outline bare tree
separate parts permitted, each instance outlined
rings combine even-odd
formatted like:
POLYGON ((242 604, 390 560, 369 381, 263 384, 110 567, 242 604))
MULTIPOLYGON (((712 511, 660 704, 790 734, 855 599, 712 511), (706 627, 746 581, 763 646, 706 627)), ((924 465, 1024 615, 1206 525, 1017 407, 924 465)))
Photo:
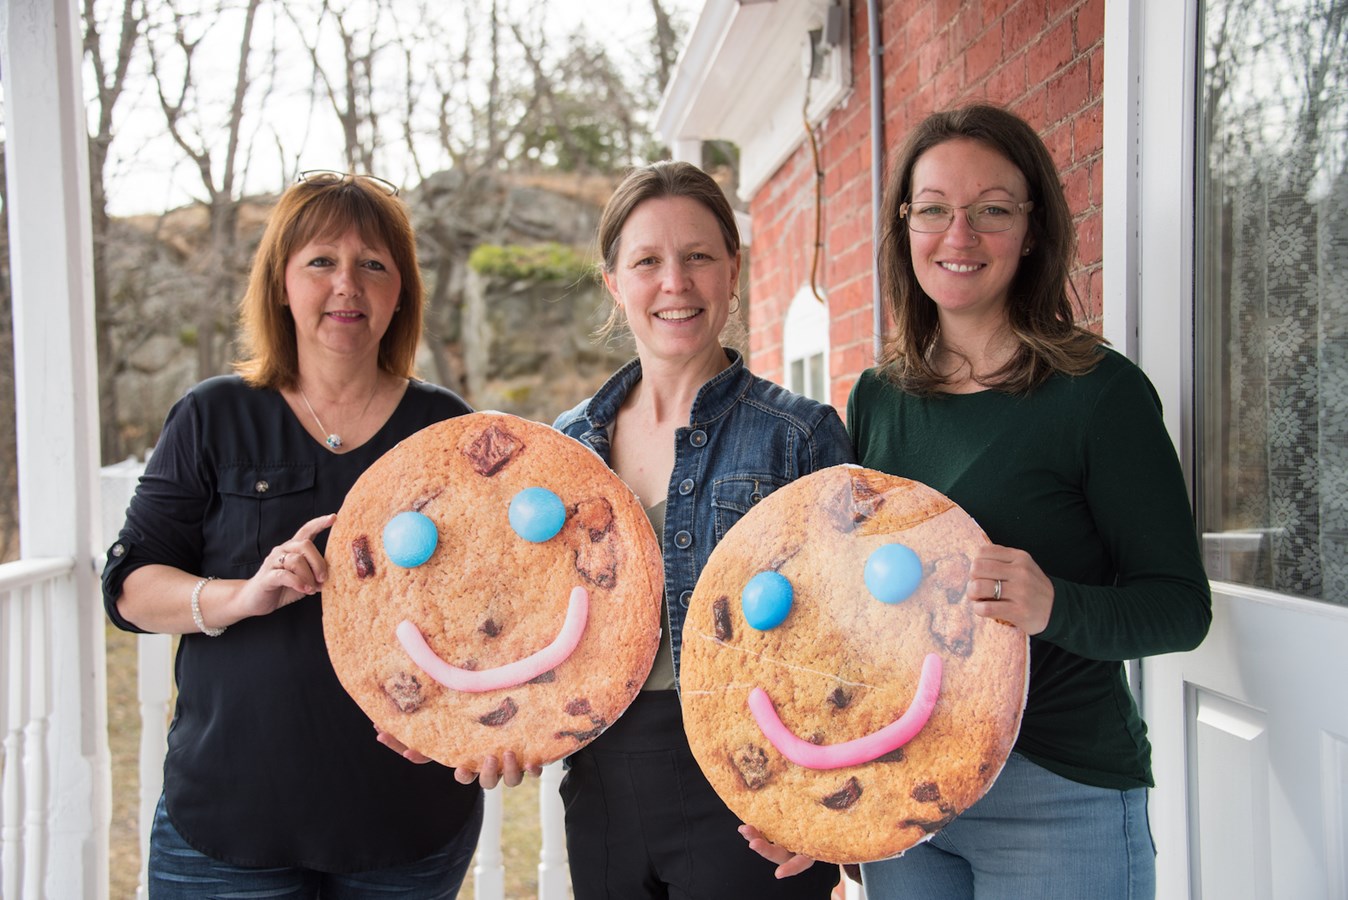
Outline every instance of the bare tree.
MULTIPOLYGON (((506 18, 497 0, 482 8, 472 3, 461 4, 462 17, 441 14, 425 17, 418 39, 426 42, 417 64, 426 79, 413 89, 424 101, 419 114, 430 118, 429 133, 433 134, 439 150, 449 165, 471 177, 480 172, 505 168, 522 123, 536 107, 539 99, 530 89, 525 59, 531 49, 520 37, 520 23, 506 18)), ((546 3, 536 9, 539 15, 546 14, 546 3)))
POLYGON ((1208 42, 1204 89, 1208 151, 1266 165, 1269 171, 1259 173, 1295 192, 1303 191, 1316 177, 1325 177, 1342 170, 1344 152, 1337 139, 1348 116, 1348 5, 1339 0, 1314 0, 1287 5, 1274 0, 1228 0, 1212 4, 1208 14, 1208 42), (1292 143, 1270 147, 1271 135, 1281 135, 1292 143))
POLYGON ((655 22, 652 42, 656 64, 657 94, 662 93, 667 86, 679 53, 680 37, 679 31, 675 26, 661 0, 650 0, 655 22))
POLYGON ((205 192, 209 223, 207 243, 193 263, 202 278, 202 294, 196 306, 198 375, 203 378, 223 370, 226 340, 244 269, 238 234, 238 216, 245 171, 244 118, 254 74, 250 68, 255 26, 263 0, 244 0, 232 89, 225 102, 223 130, 208 120, 212 110, 204 98, 197 70, 203 38, 214 28, 220 28, 232 10, 221 6, 203 13, 189 13, 175 5, 177 0, 165 0, 164 7, 171 19, 162 31, 151 29, 148 45, 151 74, 170 136, 195 167, 205 192))
POLYGON ((567 52, 549 66, 522 41, 534 80, 533 89, 541 103, 523 125, 521 154, 527 162, 571 172, 616 172, 638 161, 637 133, 645 133, 635 118, 642 110, 636 95, 630 90, 621 72, 602 46, 593 44, 578 34, 571 37, 567 52))
POLYGON ((511 215, 510 193, 497 184, 495 175, 509 164, 509 148, 517 145, 523 124, 538 106, 539 98, 520 77, 527 71, 518 63, 522 48, 508 41, 518 23, 505 21, 499 4, 494 0, 484 11, 470 2, 462 5, 462 17, 447 14, 441 5, 421 16, 417 35, 409 37, 407 93, 422 98, 423 106, 406 108, 404 132, 414 146, 420 135, 417 122, 433 137, 438 154, 449 163, 449 171, 423 178, 418 197, 422 207, 417 229, 429 270, 426 321, 429 348, 441 383, 463 389, 461 312, 466 260, 473 246, 497 239, 511 215), (485 47, 484 59, 478 59, 478 47, 485 47))
POLYGON ((1297 112, 1297 133, 1303 137, 1298 168, 1306 172, 1308 183, 1318 172, 1332 177, 1341 173, 1345 155, 1342 145, 1343 119, 1348 103, 1348 4, 1340 0, 1317 0, 1309 6, 1308 20, 1302 28, 1289 29, 1287 33, 1289 58, 1306 60, 1305 68, 1299 73, 1300 103, 1297 112))
POLYGON ((313 66, 315 90, 325 98, 340 126, 344 144, 344 163, 348 171, 369 173, 376 170, 375 156, 380 144, 379 111, 374 93, 376 65, 386 45, 374 38, 383 31, 387 8, 384 0, 364 4, 358 27, 348 7, 334 5, 330 0, 321 0, 316 6, 284 3, 285 13, 293 24, 313 66), (340 52, 335 65, 325 62, 324 51, 332 43, 323 39, 330 28, 340 52))
MULTIPOLYGON (((109 325, 115 311, 111 309, 107 259, 110 249, 110 221, 107 208, 106 172, 114 131, 114 112, 126 89, 135 51, 141 44, 146 15, 140 0, 121 0, 116 38, 108 47, 104 46, 103 31, 94 0, 85 0, 82 11, 84 30, 84 53, 92 73, 95 87, 93 132, 89 141, 89 155, 97 352, 99 357, 100 450, 103 462, 113 462, 125 454, 117 424, 119 416, 116 382, 124 367, 126 358, 113 343, 113 330, 109 325)), ((142 335, 152 327, 152 323, 143 320, 138 325, 142 335)))

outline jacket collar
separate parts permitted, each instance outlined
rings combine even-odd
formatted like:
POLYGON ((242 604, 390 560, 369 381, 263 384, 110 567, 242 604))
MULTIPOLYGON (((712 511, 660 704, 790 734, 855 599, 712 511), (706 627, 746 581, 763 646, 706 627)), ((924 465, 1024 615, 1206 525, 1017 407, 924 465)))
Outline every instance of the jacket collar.
MULTIPOLYGON (((729 362, 728 367, 703 384, 694 400, 690 413, 690 426, 709 423, 725 414, 750 387, 753 377, 744 364, 741 354, 734 349, 724 348, 729 362)), ((636 358, 627 363, 605 382, 595 394, 586 409, 586 418, 592 430, 606 430, 614 420, 624 400, 642 376, 640 359, 636 358)))

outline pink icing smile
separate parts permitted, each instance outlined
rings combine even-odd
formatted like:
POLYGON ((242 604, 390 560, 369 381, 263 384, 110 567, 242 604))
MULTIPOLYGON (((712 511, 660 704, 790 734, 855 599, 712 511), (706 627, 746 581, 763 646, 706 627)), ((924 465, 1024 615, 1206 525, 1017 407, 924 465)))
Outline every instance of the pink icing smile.
POLYGON ((760 688, 754 688, 749 697, 748 704, 756 723, 767 740, 786 758, 803 767, 820 770, 865 764, 904 745, 919 733, 930 718, 940 691, 942 676, 942 661, 936 654, 927 654, 924 660, 914 699, 902 716, 887 726, 869 735, 839 744, 817 745, 797 737, 783 724, 766 692, 760 688))
POLYGON ((571 593, 564 622, 554 640, 546 647, 520 660, 494 668, 481 670, 468 670, 444 662, 427 643, 420 629, 410 621, 404 620, 397 626, 396 635, 407 654, 427 675, 451 690, 469 693, 478 693, 515 686, 531 680, 555 668, 570 657, 579 643, 587 624, 589 596, 585 588, 577 586, 571 593))

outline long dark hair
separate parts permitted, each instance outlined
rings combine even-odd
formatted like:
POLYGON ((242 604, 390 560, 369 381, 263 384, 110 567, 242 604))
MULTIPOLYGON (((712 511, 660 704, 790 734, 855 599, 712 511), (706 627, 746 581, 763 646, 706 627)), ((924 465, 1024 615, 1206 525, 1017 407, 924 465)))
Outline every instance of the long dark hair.
POLYGON ((910 199, 913 170, 922 154, 947 141, 965 139, 976 141, 999 153, 1019 169, 1027 183, 1034 206, 1029 213, 1029 254, 1021 259, 1009 290, 1008 320, 1020 347, 1004 367, 979 379, 985 387, 1010 393, 1027 393, 1056 372, 1075 375, 1089 371, 1098 361, 1103 338, 1076 324, 1073 301, 1080 302, 1069 275, 1076 247, 1076 233, 1055 164, 1039 135, 1021 118, 997 106, 977 104, 932 114, 910 133, 891 172, 882 206, 882 230, 878 255, 882 292, 896 326, 885 342, 881 362, 885 373, 903 389, 917 394, 937 393, 947 380, 934 366, 934 353, 941 337, 936 303, 920 287, 914 269, 908 232, 898 208, 910 199))

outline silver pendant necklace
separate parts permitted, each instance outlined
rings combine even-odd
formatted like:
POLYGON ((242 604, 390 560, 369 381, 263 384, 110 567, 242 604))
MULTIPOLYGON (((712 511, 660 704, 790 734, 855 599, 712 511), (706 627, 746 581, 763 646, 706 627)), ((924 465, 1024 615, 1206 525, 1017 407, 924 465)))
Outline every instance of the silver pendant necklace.
MULTIPOLYGON (((343 440, 337 433, 328 431, 317 415, 302 387, 296 386, 307 408, 317 425, 321 433, 327 433, 324 442, 331 450, 335 451, 343 445, 343 440)), ((357 421, 362 420, 369 407, 378 388, 378 379, 357 421)))

